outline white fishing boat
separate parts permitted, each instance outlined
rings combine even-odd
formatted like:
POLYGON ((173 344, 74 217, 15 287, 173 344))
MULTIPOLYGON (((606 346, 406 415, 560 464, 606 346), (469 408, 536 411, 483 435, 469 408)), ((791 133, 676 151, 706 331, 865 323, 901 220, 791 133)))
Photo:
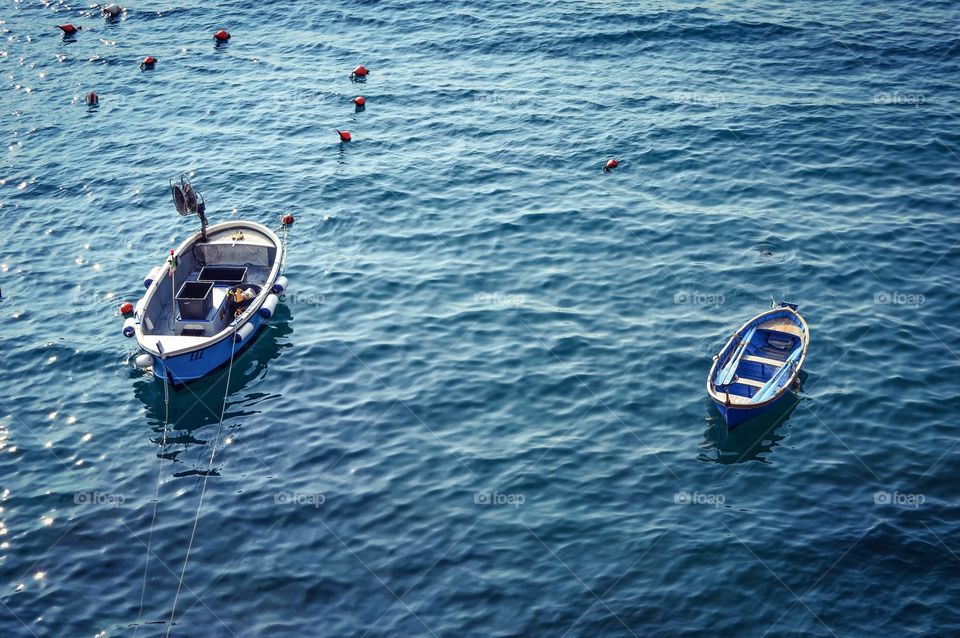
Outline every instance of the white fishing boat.
POLYGON ((142 353, 136 360, 138 366, 151 369, 156 377, 175 385, 198 379, 226 364, 241 350, 252 342, 259 331, 274 314, 288 281, 282 273, 285 262, 285 247, 278 235, 264 225, 248 221, 231 221, 207 226, 203 198, 182 175, 179 180, 171 180, 171 191, 177 211, 183 216, 198 215, 202 228, 170 252, 165 265, 154 268, 144 281, 146 293, 135 305, 133 315, 124 322, 123 335, 136 338, 142 353))

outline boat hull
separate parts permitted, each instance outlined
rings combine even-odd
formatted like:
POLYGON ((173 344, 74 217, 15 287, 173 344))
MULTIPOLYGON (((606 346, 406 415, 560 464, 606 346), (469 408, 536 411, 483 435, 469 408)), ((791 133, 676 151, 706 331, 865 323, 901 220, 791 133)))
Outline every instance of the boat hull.
POLYGON ((232 334, 197 350, 164 358, 153 355, 153 373, 155 377, 177 385, 200 379, 230 362, 231 354, 235 358, 237 354, 254 340, 267 321, 259 315, 255 315, 247 322, 253 329, 248 336, 237 343, 232 334))
POLYGON ((707 391, 730 430, 745 422, 765 414, 786 403, 787 397, 795 398, 794 390, 798 387, 800 373, 810 341, 809 328, 794 304, 785 303, 756 315, 741 326, 729 339, 714 360, 707 377, 707 391))
POLYGON ((782 393, 775 401, 754 407, 726 405, 722 402, 714 400, 714 403, 727 424, 728 430, 732 430, 739 425, 745 422, 763 415, 773 410, 778 406, 784 403, 786 397, 790 396, 790 391, 782 393))
POLYGON ((147 292, 135 305, 134 316, 125 321, 124 336, 135 336, 142 354, 137 359, 137 367, 152 368, 153 375, 160 380, 178 385, 200 379, 225 365, 255 339, 263 326, 274 314, 287 285, 286 277, 281 276, 284 259, 284 247, 277 234, 256 222, 234 221, 214 225, 185 239, 176 250, 172 250, 167 265, 152 270, 145 281, 147 292), (245 296, 246 306, 232 306, 228 291, 235 286, 256 296, 245 296))

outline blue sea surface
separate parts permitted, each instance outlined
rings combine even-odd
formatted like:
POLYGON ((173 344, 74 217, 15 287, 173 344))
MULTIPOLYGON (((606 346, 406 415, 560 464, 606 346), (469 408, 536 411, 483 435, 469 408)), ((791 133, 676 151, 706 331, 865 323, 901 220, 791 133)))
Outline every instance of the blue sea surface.
POLYGON ((892 636, 960 633, 960 430, 960 294, 960 43, 956 2, 617 2, 612 0, 419 2, 131 2, 119 20, 104 20, 88 2, 5 0, 0 9, 0 290, 0 636, 273 636, 892 636), (142 278, 198 225, 174 212, 166 181, 185 171, 205 196, 211 222, 248 218, 277 228, 281 214, 294 214, 286 271, 292 286, 273 321, 227 371, 172 392, 133 365, 137 344, 122 337, 119 304, 143 295, 142 278), (743 321, 769 306, 771 298, 798 302, 812 333, 802 392, 785 410, 728 432, 705 392, 711 358, 743 321), (365 83, 350 82, 358 63, 371 69, 365 83), (222 27, 234 38, 217 47, 211 34, 222 27), (66 40, 55 24, 84 27, 66 40), (153 71, 138 68, 147 54, 160 59, 153 71), (349 129, 354 141, 340 145, 334 129, 349 129))

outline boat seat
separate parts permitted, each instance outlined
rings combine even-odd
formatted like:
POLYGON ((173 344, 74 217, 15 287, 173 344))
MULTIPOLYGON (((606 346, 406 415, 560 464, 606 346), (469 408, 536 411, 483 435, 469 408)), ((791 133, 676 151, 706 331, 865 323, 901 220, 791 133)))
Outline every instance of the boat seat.
POLYGON ((729 400, 730 405, 746 405, 752 403, 752 398, 733 394, 728 394, 729 400))
POLYGON ((779 367, 783 365, 784 361, 766 357, 754 355, 744 355, 742 358, 743 361, 753 362, 776 367, 779 367))
POLYGON ((734 379, 733 383, 737 383, 757 388, 762 388, 766 382, 756 380, 738 376, 734 379))
POLYGON ((790 320, 782 318, 778 318, 765 322, 756 327, 760 330, 764 330, 772 332, 778 332, 804 339, 804 333, 802 329, 790 320))

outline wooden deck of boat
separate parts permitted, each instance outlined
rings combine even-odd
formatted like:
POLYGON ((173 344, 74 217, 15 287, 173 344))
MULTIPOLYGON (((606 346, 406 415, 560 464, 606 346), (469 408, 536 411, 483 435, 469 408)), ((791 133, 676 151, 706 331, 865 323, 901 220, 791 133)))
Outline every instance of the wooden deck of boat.
POLYGON ((729 403, 732 405, 745 405, 750 404, 752 400, 751 398, 738 395, 730 394, 725 395, 729 398, 729 403))
POLYGON ((206 243, 211 244, 235 245, 241 242, 246 245, 253 245, 271 247, 276 246, 266 235, 252 228, 242 227, 244 228, 228 228, 210 232, 206 243))
POLYGON ((777 318, 765 322, 759 325, 758 329, 780 332, 793 335, 804 339, 804 334, 801 328, 787 318, 777 318))

